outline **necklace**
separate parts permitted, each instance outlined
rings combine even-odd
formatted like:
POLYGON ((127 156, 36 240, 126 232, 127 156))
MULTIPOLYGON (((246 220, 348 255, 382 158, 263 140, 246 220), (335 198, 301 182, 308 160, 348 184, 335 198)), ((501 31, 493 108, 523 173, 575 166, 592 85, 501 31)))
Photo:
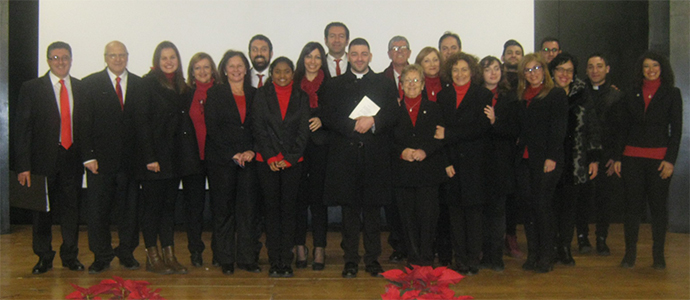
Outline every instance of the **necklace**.
MULTIPOLYGON (((412 112, 413 108, 421 103, 421 98, 418 102, 413 105, 409 106, 409 112, 412 112)), ((407 106, 407 103, 406 104, 407 106)))

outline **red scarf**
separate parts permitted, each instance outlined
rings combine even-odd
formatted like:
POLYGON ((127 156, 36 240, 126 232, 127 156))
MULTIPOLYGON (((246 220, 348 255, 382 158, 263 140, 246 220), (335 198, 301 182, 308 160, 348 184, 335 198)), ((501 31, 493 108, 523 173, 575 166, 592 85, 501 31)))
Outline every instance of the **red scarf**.
POLYGON ((283 119, 284 121, 290 99, 290 96, 292 92, 293 81, 291 81, 288 85, 284 86, 280 86, 278 85, 274 82, 273 84, 275 88, 280 108, 282 120, 283 119))
POLYGON ((206 133, 206 128, 204 116, 204 108, 207 96, 207 91, 213 84, 213 77, 209 83, 196 82, 196 88, 191 105, 189 109, 189 115, 194 126, 199 150, 200 159, 204 160, 205 141, 206 133))
POLYGON ((404 100, 405 106, 408 112, 413 125, 414 126, 416 126, 416 122, 420 107, 422 98, 420 93, 417 97, 413 98, 404 97, 404 100))
POLYGON ((495 87, 495 88, 491 90, 491 91, 494 96, 492 100, 492 107, 496 107, 495 106, 497 102, 498 96, 498 86, 495 87))
POLYGON ((471 80, 465 84, 461 86, 459 86, 454 83, 453 82, 453 86, 456 92, 456 107, 457 109, 463 100, 468 90, 471 83, 471 80))
MULTIPOLYGON (((536 87, 529 86, 525 91, 523 94, 523 96, 526 101, 526 107, 530 107, 529 106, 534 97, 540 93, 543 87, 543 84, 536 87)), ((527 146, 525 146, 525 150, 523 154, 523 159, 528 159, 529 155, 527 146)))
POLYGON ((645 103, 645 113, 651 101, 661 84, 661 79, 660 77, 652 81, 644 79, 643 82, 642 91, 644 103, 645 103))
POLYGON ((165 77, 167 78, 170 83, 174 85, 175 72, 171 73, 164 73, 165 77))
POLYGON ((325 77, 323 70, 319 69, 317 76, 311 81, 308 80, 306 76, 303 77, 300 84, 301 89, 307 93, 309 97, 309 103, 311 108, 315 108, 318 107, 318 97, 317 92, 325 77))
POLYGON ((425 85, 427 93, 428 99, 433 102, 436 102, 436 96, 438 93, 442 88, 442 86, 440 76, 435 76, 437 77, 429 77, 425 78, 425 85))

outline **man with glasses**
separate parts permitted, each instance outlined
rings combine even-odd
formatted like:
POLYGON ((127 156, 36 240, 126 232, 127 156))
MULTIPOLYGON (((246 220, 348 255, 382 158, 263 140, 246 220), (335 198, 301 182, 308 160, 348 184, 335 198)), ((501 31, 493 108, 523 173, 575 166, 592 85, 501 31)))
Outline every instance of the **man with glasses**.
POLYGON ((547 64, 551 62, 556 56, 562 52, 562 50, 560 47, 560 43, 558 39, 553 37, 546 37, 542 39, 540 52, 542 56, 545 60, 547 64))
POLYGON ((45 182, 31 182, 31 175, 43 175, 46 179, 49 198, 49 212, 33 211, 33 251, 40 259, 32 270, 33 275, 44 273, 52 268, 55 253, 51 247, 53 218, 55 214, 61 227, 63 243, 60 248, 60 255, 63 266, 74 271, 82 271, 84 267, 77 258, 78 250, 79 193, 82 184, 83 166, 81 162, 79 134, 81 128, 78 120, 82 107, 82 82, 69 75, 72 59, 72 52, 69 44, 62 42, 54 42, 47 48, 47 59, 50 69, 44 76, 25 82, 21 87, 16 110, 15 166, 20 184, 26 186, 36 185, 43 186, 45 182))
POLYGON ((405 66, 409 65, 408 60, 411 54, 408 40, 403 36, 395 36, 388 42, 388 56, 391 60, 389 67, 385 69, 383 73, 386 77, 394 80, 399 92, 399 99, 402 99, 402 83, 400 78, 402 70, 405 66))
POLYGON ((87 172, 88 197, 87 216, 89 248, 94 253, 95 259, 89 270, 92 275, 108 269, 113 258, 117 256, 121 265, 127 269, 138 269, 140 265, 132 253, 139 243, 137 220, 137 197, 139 185, 134 179, 134 171, 135 131, 133 127, 133 109, 140 86, 141 78, 127 70, 128 52, 124 44, 118 41, 112 41, 105 46, 104 58, 107 66, 104 70, 90 75, 83 79, 87 92, 84 102, 83 125, 81 132, 82 151, 82 160, 87 172), (118 225, 119 246, 113 250, 111 243, 110 223, 111 215, 115 215, 118 225))

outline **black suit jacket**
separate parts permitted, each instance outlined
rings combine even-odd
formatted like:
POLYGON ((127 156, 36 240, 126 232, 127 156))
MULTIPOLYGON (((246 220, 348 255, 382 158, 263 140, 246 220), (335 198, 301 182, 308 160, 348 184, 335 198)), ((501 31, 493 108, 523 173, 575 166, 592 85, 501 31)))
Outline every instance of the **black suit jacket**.
POLYGON ((256 89, 252 87, 245 87, 246 111, 245 121, 242 123, 239 113, 231 88, 228 84, 221 84, 212 86, 207 92, 207 100, 204 112, 207 132, 205 151, 205 159, 208 164, 212 164, 228 166, 232 165, 233 161, 232 157, 236 154, 249 150, 254 150, 254 142, 251 123, 252 122, 254 97, 256 93, 256 89))
POLYGON ((121 108, 120 102, 106 69, 90 75, 82 79, 87 91, 84 101, 84 111, 82 115, 83 127, 80 131, 81 139, 82 161, 97 160, 99 173, 111 174, 123 171, 133 174, 134 168, 134 149, 136 132, 134 126, 134 105, 141 96, 141 77, 128 72, 127 79, 127 86, 124 109, 121 108))
MULTIPOLYGON (((181 98, 180 111, 180 130, 177 135, 176 144, 178 148, 177 154, 178 158, 176 159, 178 175, 185 176, 203 173, 203 167, 199 152, 198 139, 196 135, 196 129, 192 120, 189 114, 193 100, 196 88, 190 88, 185 95, 181 98)), ((207 100, 204 104, 204 120, 205 118, 207 100)), ((208 97, 208 90, 207 92, 207 99, 208 97)))
MULTIPOLYGON (((56 164, 60 142, 61 118, 54 90, 48 72, 44 76, 23 83, 20 92, 16 110, 17 120, 15 124, 16 128, 15 155, 15 171, 20 172, 30 171, 34 174, 51 176, 57 173, 56 164)), ((68 170, 58 170, 76 175, 82 174, 84 169, 80 157, 80 131, 82 127, 80 121, 82 110, 82 100, 84 96, 82 83, 78 79, 70 77, 73 98, 72 121, 72 128, 73 144, 67 152, 65 158, 68 162, 64 165, 70 165, 68 170)))
POLYGON ((450 162, 453 166, 456 173, 449 185, 450 197, 447 197, 449 204, 473 205, 481 204, 484 200, 485 190, 484 191, 487 153, 489 140, 488 135, 491 125, 489 120, 484 113, 484 109, 487 105, 491 105, 493 94, 485 88, 475 84, 470 84, 469 88, 460 105, 456 108, 457 93, 452 85, 447 85, 438 93, 437 102, 441 107, 446 125, 445 132, 446 151, 450 162))
POLYGON ((680 145, 683 118, 681 93, 677 87, 662 86, 658 88, 645 113, 645 106, 642 91, 638 90, 629 94, 627 98, 621 102, 618 130, 619 134, 617 150, 614 159, 619 161, 626 145, 638 147, 651 148, 667 147, 666 155, 663 160, 675 165, 680 145))
POLYGON ((417 187, 438 185, 447 179, 445 168, 448 164, 443 147, 443 141, 434 138, 437 126, 444 126, 440 107, 435 103, 428 100, 426 94, 422 94, 419 110, 414 126, 403 101, 397 110, 398 122, 393 132, 394 136, 393 169, 395 187, 417 187), (406 148, 421 149, 426 153, 426 158, 421 161, 409 162, 401 158, 402 153, 406 148))
POLYGON ((310 133, 309 127, 310 109, 308 95, 299 88, 293 86, 284 120, 282 116, 274 85, 270 83, 257 90, 253 108, 254 113, 252 123, 252 128, 255 140, 255 152, 260 153, 265 162, 281 153, 286 161, 294 166, 303 155, 310 133))
POLYGON ((161 85, 153 72, 143 78, 142 87, 142 97, 135 104, 135 111, 136 145, 136 166, 138 179, 145 180, 171 179, 177 176, 175 159, 177 158, 176 136, 181 118, 180 109, 183 95, 161 85), (161 171, 156 173, 147 170, 146 165, 158 161, 161 171))
POLYGON ((389 203, 393 194, 392 185, 391 157, 392 147, 392 129, 397 123, 397 90, 391 80, 371 70, 359 80, 350 70, 344 74, 334 78, 326 84, 324 96, 319 99, 323 105, 323 124, 331 134, 328 153, 327 174, 325 181, 324 199, 327 205, 384 205, 389 203), (380 111, 374 116, 376 130, 370 130, 363 134, 354 131, 356 121, 348 117, 365 95, 380 107, 380 111))
POLYGON ((527 107, 525 100, 520 100, 518 112, 519 138, 518 150, 516 154, 516 166, 521 161, 523 156, 525 147, 528 147, 529 161, 530 168, 539 170, 543 168, 546 159, 550 159, 556 162, 557 166, 564 163, 564 141, 566 134, 568 122, 568 102, 567 97, 563 89, 555 87, 544 97, 540 98, 535 97, 527 107))

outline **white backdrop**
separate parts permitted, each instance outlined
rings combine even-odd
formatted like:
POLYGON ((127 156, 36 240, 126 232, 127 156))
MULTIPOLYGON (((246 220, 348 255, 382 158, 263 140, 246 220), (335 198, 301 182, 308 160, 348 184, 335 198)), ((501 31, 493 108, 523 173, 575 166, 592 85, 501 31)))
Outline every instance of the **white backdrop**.
POLYGON ((482 57, 488 55, 500 56, 504 42, 511 38, 519 41, 528 53, 533 51, 534 21, 534 0, 494 0, 480 1, 458 0, 445 1, 437 0, 284 0, 233 0, 229 1, 211 0, 116 0, 41 0, 39 11, 39 76, 48 70, 45 50, 51 42, 59 40, 69 43, 73 50, 72 75, 79 78, 104 68, 103 52, 105 44, 112 40, 119 40, 127 45, 129 53, 129 71, 141 75, 149 71, 155 45, 164 40, 169 40, 176 44, 181 53, 182 66, 186 72, 189 57, 200 51, 209 53, 217 63, 227 49, 241 50, 246 53, 249 39, 255 34, 262 33, 270 38, 274 47, 274 58, 285 55, 295 62, 302 47, 309 41, 323 42, 323 28, 332 21, 342 21, 350 30, 350 38, 363 37, 369 41, 373 55, 372 69, 379 73, 391 62, 387 56, 387 44, 390 38, 396 35, 406 36, 410 42, 412 64, 419 50, 425 46, 437 47, 439 38, 446 30, 460 34, 464 51, 482 57))

